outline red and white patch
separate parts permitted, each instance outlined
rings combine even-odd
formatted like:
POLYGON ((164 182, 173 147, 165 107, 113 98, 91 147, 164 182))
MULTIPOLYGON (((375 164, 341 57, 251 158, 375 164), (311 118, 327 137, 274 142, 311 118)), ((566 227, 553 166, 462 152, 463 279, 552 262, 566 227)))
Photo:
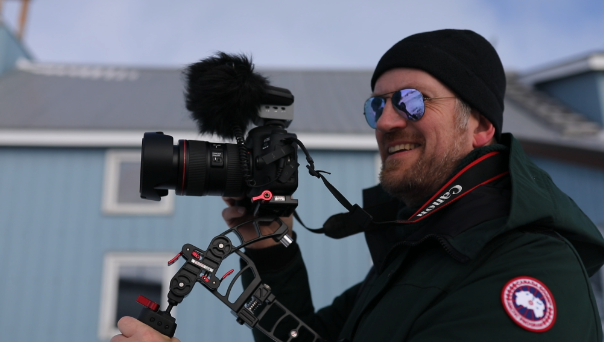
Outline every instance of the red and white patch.
POLYGON ((550 329, 554 325, 556 318, 556 307, 555 302, 550 290, 539 280, 525 276, 521 276, 511 280, 504 286, 501 296, 502 302, 506 312, 516 324, 527 330, 534 332, 544 332, 550 329))

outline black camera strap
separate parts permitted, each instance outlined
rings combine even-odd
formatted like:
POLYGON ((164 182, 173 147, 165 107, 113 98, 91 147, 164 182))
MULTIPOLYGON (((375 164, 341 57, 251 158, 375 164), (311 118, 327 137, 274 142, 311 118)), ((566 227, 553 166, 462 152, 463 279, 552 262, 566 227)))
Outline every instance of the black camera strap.
MULTIPOLYGON (((330 172, 319 170, 315 170, 314 161, 301 141, 297 139, 292 139, 292 142, 294 142, 301 148, 305 155, 308 163, 307 168, 309 170, 309 174, 322 180, 324 184, 332 194, 351 214, 355 212, 365 219, 362 221, 371 221, 372 217, 356 204, 352 205, 323 175, 323 173, 330 174, 330 172)), ((325 234, 329 236, 326 231, 326 227, 318 228, 308 228, 303 222, 296 211, 294 211, 294 218, 305 228, 314 233, 321 234, 325 234)))
POLYGON ((508 174, 509 174, 507 155, 500 152, 490 152, 471 163, 457 173, 445 184, 423 205, 411 216, 406 220, 397 222, 402 223, 414 223, 419 221, 438 211, 463 197, 481 185, 487 184, 508 174))
POLYGON ((322 174, 327 172, 314 169, 314 163, 300 141, 296 141, 307 156, 309 173, 313 176, 320 178, 331 193, 349 212, 332 216, 327 220, 322 228, 315 229, 309 228, 303 223, 298 214, 294 211, 294 217, 306 229, 314 233, 322 233, 333 238, 340 238, 368 230, 371 226, 388 223, 406 224, 420 221, 463 197, 481 185, 487 184, 508 174, 507 155, 500 152, 491 152, 479 158, 465 167, 457 173, 444 185, 408 219, 402 221, 374 222, 372 215, 356 204, 352 205, 322 174))

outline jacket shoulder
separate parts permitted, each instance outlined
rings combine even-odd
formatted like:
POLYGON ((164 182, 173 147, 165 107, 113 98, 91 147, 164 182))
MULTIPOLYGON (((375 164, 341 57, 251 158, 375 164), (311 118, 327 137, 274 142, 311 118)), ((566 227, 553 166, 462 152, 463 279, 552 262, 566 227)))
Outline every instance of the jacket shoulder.
MULTIPOLYGON (((464 340, 480 340, 480 336, 492 335, 489 331, 499 331, 493 339, 498 341, 521 340, 582 341, 602 341, 601 323, 587 273, 578 254, 571 243, 553 231, 534 226, 529 226, 505 234, 490 241, 478 256, 468 264, 464 272, 446 291, 446 295, 420 318, 414 327, 416 340, 425 340, 422 336, 426 337, 439 329, 444 334, 453 326, 458 326, 459 337, 464 340), (503 295, 513 279, 533 279, 542 284, 551 295, 551 308, 555 313, 551 329, 538 333, 525 328, 505 310, 506 300, 503 295), (459 308, 464 308, 463 312, 473 313, 460 315, 459 308)), ((507 297, 512 306, 518 304, 511 299, 516 297, 507 297)), ((527 290, 532 291, 530 285, 527 290)))

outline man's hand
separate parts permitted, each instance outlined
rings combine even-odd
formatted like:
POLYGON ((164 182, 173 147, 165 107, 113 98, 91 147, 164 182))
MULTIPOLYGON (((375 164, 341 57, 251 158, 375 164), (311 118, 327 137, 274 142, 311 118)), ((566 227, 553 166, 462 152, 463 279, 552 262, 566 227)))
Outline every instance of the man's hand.
MULTIPOLYGON (((222 213, 223 218, 230 228, 247 221, 254 219, 254 217, 246 212, 246 207, 236 206, 235 204, 237 200, 241 200, 242 198, 222 197, 228 207, 224 209, 222 213)), ((247 224, 237 229, 244 239, 244 240, 248 241, 258 237, 255 229, 252 224, 247 224)), ((270 247, 279 244, 279 243, 270 238, 255 243, 248 246, 245 248, 258 249, 270 247)), ((279 227, 277 222, 274 222, 269 225, 260 226, 260 230, 263 235, 269 234, 275 231, 279 227)), ((279 218, 289 227, 288 235, 292 236, 293 226, 293 220, 292 216, 279 218)))
POLYGON ((152 328, 132 317, 125 316, 120 319, 117 324, 118 328, 122 334, 114 336, 109 342, 180 342, 180 340, 174 337, 170 338, 158 332, 152 328))

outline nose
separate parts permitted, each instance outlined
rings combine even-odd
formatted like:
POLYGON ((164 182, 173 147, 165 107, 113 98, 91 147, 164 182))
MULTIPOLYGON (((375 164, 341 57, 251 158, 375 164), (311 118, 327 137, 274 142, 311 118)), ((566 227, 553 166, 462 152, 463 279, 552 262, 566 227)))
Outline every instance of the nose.
POLYGON ((376 130, 384 132, 389 132, 394 130, 399 129, 405 128, 407 124, 407 120, 402 116, 396 112, 392 105, 390 97, 388 98, 383 110, 382 114, 378 120, 376 124, 376 130))

